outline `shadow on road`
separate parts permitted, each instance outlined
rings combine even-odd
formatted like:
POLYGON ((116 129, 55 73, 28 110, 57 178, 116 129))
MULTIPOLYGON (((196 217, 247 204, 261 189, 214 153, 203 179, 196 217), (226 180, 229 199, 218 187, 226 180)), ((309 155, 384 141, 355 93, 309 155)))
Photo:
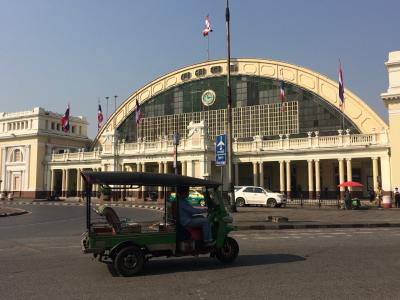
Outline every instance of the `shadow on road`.
MULTIPOLYGON (((262 254, 258 255, 240 255, 234 263, 228 264, 221 264, 218 260, 207 257, 193 258, 194 257, 186 258, 154 259, 149 261, 145 266, 144 270, 140 276, 147 276, 185 272, 191 272, 213 270, 217 270, 227 268, 232 268, 252 266, 256 266, 304 261, 307 259, 303 257, 289 254, 262 254)), ((108 268, 113 278, 118 276, 112 266, 108 265, 108 268)))

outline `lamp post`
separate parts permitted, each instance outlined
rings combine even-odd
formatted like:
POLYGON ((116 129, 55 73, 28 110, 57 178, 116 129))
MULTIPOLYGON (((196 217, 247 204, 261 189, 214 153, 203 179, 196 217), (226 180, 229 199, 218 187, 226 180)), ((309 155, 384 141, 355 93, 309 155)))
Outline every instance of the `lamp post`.
POLYGON ((230 68, 230 21, 229 0, 226 0, 226 14, 225 12, 226 20, 227 48, 227 87, 226 91, 227 97, 227 116, 228 120, 227 125, 227 155, 228 177, 228 194, 231 212, 237 212, 234 194, 234 183, 235 181, 233 169, 233 158, 232 135, 232 96, 231 91, 230 68))
POLYGON ((105 97, 106 101, 106 111, 107 121, 109 117, 109 110, 108 109, 109 101, 108 101, 110 97, 107 96, 105 97))
POLYGON ((114 98, 114 111, 116 111, 116 108, 117 104, 116 106, 117 101, 117 97, 119 96, 115 95, 114 98))
POLYGON ((178 152, 177 154, 179 142, 179 133, 175 132, 173 135, 174 153, 174 172, 176 176, 178 173, 178 164, 177 160, 178 152))

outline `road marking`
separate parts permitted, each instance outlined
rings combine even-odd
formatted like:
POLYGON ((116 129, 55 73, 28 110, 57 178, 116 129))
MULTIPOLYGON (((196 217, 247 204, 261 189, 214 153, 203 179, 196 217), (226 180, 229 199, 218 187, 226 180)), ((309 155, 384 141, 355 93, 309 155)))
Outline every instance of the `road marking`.
POLYGON ((81 246, 79 245, 68 245, 64 246, 53 246, 47 247, 46 245, 46 249, 56 249, 71 248, 81 248, 81 246))

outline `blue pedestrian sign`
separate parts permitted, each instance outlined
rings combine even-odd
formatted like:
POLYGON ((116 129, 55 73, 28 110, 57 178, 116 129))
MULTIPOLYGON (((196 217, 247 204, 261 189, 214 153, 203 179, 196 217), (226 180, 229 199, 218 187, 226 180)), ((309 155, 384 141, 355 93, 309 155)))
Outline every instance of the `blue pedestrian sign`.
POLYGON ((226 134, 221 134, 223 135, 217 135, 216 138, 216 165, 218 166, 222 166, 226 165, 226 134))

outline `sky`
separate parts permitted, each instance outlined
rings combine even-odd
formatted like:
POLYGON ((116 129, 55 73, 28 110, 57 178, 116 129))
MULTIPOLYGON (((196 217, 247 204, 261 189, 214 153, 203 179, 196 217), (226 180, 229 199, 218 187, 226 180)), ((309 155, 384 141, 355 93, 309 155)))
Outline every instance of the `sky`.
MULTIPOLYGON (((226 59, 225 20, 225 0, 54 0, 0 0, 0 111, 9 112, 26 111, 38 106, 62 114, 70 102, 72 115, 86 117, 89 122, 89 137, 94 138, 97 131, 97 104, 99 98, 105 114, 107 109, 105 96, 111 97, 109 111, 114 110, 114 96, 117 95, 117 106, 138 89, 160 76, 186 66, 205 61, 207 57, 207 41, 202 35, 205 15, 209 14, 213 31, 210 36, 210 59, 226 59)), ((311 69, 338 81, 338 59, 342 62, 345 87, 355 93, 368 104, 387 122, 387 112, 379 95, 388 89, 387 71, 384 64, 390 51, 400 50, 398 13, 400 9, 400 0, 330 0, 282 0, 278 1, 258 0, 230 0, 231 24, 231 58, 255 58, 279 60, 311 69)))

